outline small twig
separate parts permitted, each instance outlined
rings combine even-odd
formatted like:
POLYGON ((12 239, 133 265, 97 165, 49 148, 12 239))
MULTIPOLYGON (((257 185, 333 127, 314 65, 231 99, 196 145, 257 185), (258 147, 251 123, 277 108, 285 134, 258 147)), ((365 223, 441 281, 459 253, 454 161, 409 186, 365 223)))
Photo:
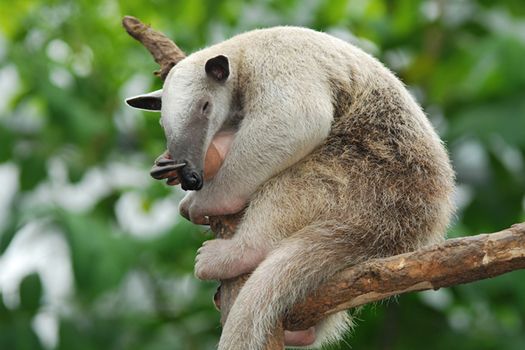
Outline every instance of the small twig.
POLYGON ((160 79, 165 80, 169 72, 173 66, 186 57, 185 53, 171 40, 161 33, 152 29, 133 16, 125 16, 122 21, 122 23, 128 34, 143 44, 152 55, 156 63, 160 64, 160 70, 155 72, 155 73, 160 79))

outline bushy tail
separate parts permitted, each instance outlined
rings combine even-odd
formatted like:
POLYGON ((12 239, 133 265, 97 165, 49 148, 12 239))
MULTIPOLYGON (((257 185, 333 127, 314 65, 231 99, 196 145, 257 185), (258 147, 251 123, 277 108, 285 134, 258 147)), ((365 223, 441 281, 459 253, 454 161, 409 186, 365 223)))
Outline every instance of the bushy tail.
MULTIPOLYGON (((264 350, 267 338, 286 309, 292 306, 318 287, 342 268, 349 263, 349 256, 348 228, 326 223, 307 227, 286 240, 263 261, 253 273, 241 290, 230 312, 223 330, 218 350, 264 350)), ((351 324, 346 314, 337 314, 323 321, 318 328, 316 346, 322 345, 319 343, 337 339, 351 324)))

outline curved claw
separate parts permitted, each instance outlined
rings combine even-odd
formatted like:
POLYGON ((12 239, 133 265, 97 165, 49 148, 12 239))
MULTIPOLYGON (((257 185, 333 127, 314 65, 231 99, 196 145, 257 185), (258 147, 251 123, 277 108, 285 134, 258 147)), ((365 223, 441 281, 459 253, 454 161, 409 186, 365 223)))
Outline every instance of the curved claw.
POLYGON ((175 163, 168 151, 165 151, 165 152, 156 158, 154 163, 159 166, 161 166, 170 165, 175 163))
POLYGON ((181 168, 186 164, 184 163, 180 163, 178 164, 174 164, 162 166, 156 165, 153 166, 150 171, 150 175, 155 179, 160 180, 167 178, 171 178, 174 177, 172 173, 181 168))
POLYGON ((156 165, 159 166, 166 166, 175 164, 175 161, 171 160, 172 159, 162 158, 157 158, 157 160, 155 162, 156 165))
POLYGON ((153 166, 150 171, 150 175, 155 179, 160 180, 167 179, 166 184, 172 186, 180 184, 178 177, 177 170, 184 166, 186 163, 181 163, 177 164, 171 157, 168 151, 166 151, 158 157, 156 159, 153 166))

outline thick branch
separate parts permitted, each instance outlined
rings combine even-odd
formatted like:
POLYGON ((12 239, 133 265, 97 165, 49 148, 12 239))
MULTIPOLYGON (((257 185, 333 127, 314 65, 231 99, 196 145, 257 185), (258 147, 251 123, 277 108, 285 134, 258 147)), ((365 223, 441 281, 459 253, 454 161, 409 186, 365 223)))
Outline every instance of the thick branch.
MULTIPOLYGON (((294 330, 306 329, 315 324, 322 318, 339 311, 376 301, 407 292, 441 288, 493 277, 511 271, 525 268, 525 223, 521 223, 501 232, 448 240, 441 244, 425 248, 418 251, 381 259, 372 260, 349 268, 338 273, 333 279, 288 312, 283 321, 285 329, 294 330)), ((160 78, 164 79, 173 65, 184 57, 184 53, 170 40, 162 34, 146 26, 133 17, 125 17, 123 23, 127 31, 150 51, 155 59, 161 66, 160 78)), ((220 294, 221 320, 223 324, 238 293, 248 276, 242 276, 235 279, 222 281, 220 294)), ((233 235, 240 215, 235 216, 211 218, 211 227, 218 237, 228 238, 233 235)), ((268 341, 267 350, 283 349, 283 334, 282 327, 278 327, 268 341)))
POLYGON ((296 305, 286 318, 284 323, 286 329, 295 330, 305 329, 316 324, 322 318, 333 313, 408 292, 442 288, 489 278, 511 271, 525 268, 525 223, 520 223, 500 232, 448 240, 441 244, 432 246, 413 252, 386 258, 372 260, 349 268, 339 273, 333 279, 300 305, 296 305))

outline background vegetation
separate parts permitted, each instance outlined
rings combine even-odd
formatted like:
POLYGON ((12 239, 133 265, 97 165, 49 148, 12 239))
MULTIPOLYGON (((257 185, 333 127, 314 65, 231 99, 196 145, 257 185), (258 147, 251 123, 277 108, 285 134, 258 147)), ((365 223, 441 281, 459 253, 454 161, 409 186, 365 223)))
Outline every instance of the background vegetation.
MULTIPOLYGON (((494 231, 524 220, 525 88, 525 3, 521 0, 446 0, 353 1, 337 0, 227 1, 205 0, 176 1, 48 0, 0 0, 0 233, 0 349, 213 349, 220 332, 218 315, 210 302, 216 284, 196 281, 192 275, 194 253, 207 235, 176 215, 181 193, 147 177, 152 160, 165 148, 157 114, 132 111, 124 105, 122 98, 160 87, 160 83, 150 74, 156 67, 147 52, 121 30, 120 19, 124 14, 134 15, 171 36, 188 52, 250 29, 281 24, 300 25, 326 31, 356 44, 378 57, 401 77, 422 105, 449 147, 458 178, 457 204, 459 209, 449 237, 494 231)), ((486 281, 435 292, 406 295, 393 302, 365 308, 354 334, 333 349, 525 349, 525 273, 521 271, 486 281)))

